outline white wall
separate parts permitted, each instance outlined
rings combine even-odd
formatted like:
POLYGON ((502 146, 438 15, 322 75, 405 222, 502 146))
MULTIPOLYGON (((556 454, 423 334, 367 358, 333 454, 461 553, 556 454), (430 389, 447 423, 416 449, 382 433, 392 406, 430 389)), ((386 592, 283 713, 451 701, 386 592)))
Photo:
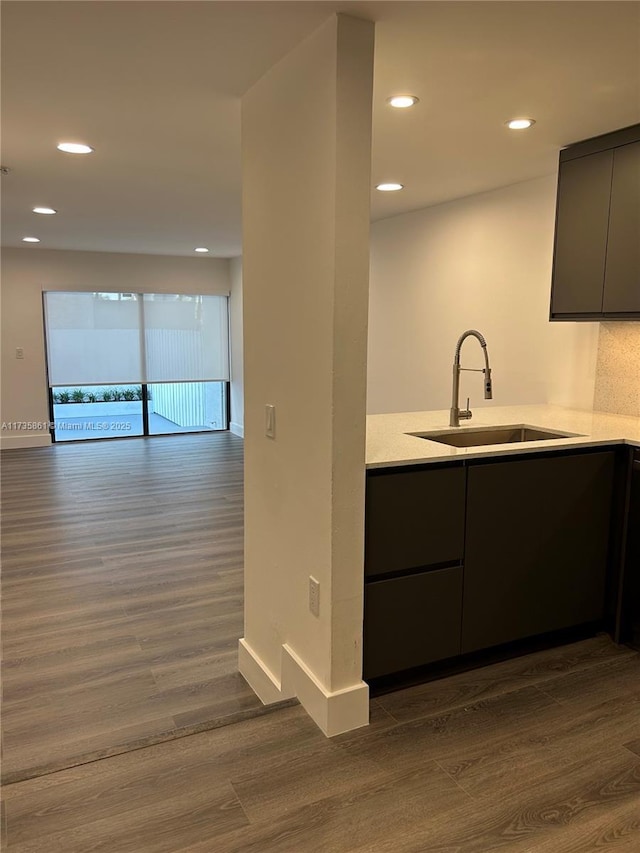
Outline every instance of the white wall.
POLYGON ((265 702, 295 694, 328 735, 368 722, 368 688, 362 681, 362 638, 365 421, 373 24, 345 16, 335 16, 275 66, 242 99, 243 168, 243 251, 245 436, 245 635, 239 647, 240 670, 265 702), (320 581, 320 614, 310 613, 308 594, 310 574, 320 581), (265 404, 276 405, 275 439, 265 436, 265 404))
POLYGON ((230 348, 231 370, 230 397, 231 410, 230 417, 230 430, 240 436, 244 436, 244 374, 243 333, 243 298, 242 257, 230 259, 230 275, 231 291, 229 303, 230 323, 230 348))
MULTIPOLYGON (((456 340, 465 329, 476 328, 487 338, 494 383, 494 401, 484 401, 481 377, 476 374, 462 374, 460 402, 471 396, 471 407, 549 402, 579 408, 592 408, 598 335, 597 323, 549 323, 549 305, 555 213, 556 176, 549 176, 380 221, 372 225, 368 376, 368 409, 370 413, 448 409, 451 401, 451 373, 456 340)), ((473 339, 464 344, 462 365, 482 367, 481 351, 473 339)))
POLYGON ((198 258, 34 249, 4 248, 2 252, 2 270, 0 293, 2 331, 1 352, 2 377, 0 400, 0 419, 3 423, 24 422, 35 424, 35 429, 2 430, 1 443, 2 448, 45 445, 51 443, 47 423, 49 419, 45 354, 42 292, 46 290, 136 291, 143 292, 202 294, 228 294, 230 288, 228 259, 198 258), (17 347, 23 348, 24 359, 15 359, 17 347))

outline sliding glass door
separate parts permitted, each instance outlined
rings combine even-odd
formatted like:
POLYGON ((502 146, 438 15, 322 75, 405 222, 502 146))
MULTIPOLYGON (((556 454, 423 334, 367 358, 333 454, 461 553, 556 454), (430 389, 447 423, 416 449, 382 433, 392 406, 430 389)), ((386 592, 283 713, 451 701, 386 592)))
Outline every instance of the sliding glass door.
POLYGON ((109 385, 105 386, 59 386, 51 389, 52 422, 55 426, 54 437, 56 441, 63 441, 104 438, 140 436, 144 434, 143 421, 143 389, 141 385, 128 385, 124 386, 109 385))
POLYGON ((55 440, 72 440, 228 429, 228 383, 229 379, 227 298, 222 296, 119 293, 47 292, 44 296, 51 411, 55 440))
POLYGON ((227 384, 222 382, 203 382, 181 383, 172 383, 148 385, 147 410, 148 414, 149 434, 158 434, 227 429, 227 384))

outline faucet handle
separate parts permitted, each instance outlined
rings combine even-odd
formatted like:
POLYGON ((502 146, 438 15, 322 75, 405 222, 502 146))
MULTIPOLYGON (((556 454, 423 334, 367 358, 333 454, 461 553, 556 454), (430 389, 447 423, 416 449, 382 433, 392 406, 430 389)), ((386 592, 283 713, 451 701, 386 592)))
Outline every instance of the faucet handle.
POLYGON ((466 405, 466 409, 459 412, 460 419, 472 419, 472 413, 470 409, 470 399, 468 396, 466 405))

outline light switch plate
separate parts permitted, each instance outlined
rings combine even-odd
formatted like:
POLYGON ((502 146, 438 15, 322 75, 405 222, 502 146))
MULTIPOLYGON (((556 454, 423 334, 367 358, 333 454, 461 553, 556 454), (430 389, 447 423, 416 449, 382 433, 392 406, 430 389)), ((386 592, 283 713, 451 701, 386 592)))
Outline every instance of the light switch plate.
POLYGON ((275 406, 268 404, 265 407, 265 433, 267 437, 271 438, 275 438, 275 406))
POLYGON ((314 616, 319 617, 320 613, 320 584, 317 579, 310 575, 309 578, 309 610, 314 616))

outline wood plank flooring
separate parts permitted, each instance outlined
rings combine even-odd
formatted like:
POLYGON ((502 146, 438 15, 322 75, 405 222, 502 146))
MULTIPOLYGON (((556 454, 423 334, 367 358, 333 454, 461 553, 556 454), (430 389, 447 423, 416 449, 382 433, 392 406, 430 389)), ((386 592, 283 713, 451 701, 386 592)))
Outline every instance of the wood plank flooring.
POLYGON ((112 853, 426 853, 636 853, 640 848, 640 654, 614 646, 605 636, 553 650, 545 651, 373 699, 371 725, 328 741, 298 705, 279 712, 15 784, 4 788, 7 853, 84 853, 97 850, 112 853))
POLYGON ((328 741, 297 704, 267 714, 236 671, 236 643, 242 631, 242 442, 227 434, 60 446, 2 453, 3 514, 4 745, 1 844, 8 853, 352 853, 634 853, 640 852, 640 655, 601 636, 383 695, 371 701, 371 725, 328 741), (236 725, 216 727, 232 718, 236 725))
POLYGON ((237 671, 237 641, 243 631, 243 442, 227 433, 81 443, 3 452, 1 456, 4 668, 3 673, 4 778, 10 781, 53 770, 221 722, 230 715, 242 717, 264 709, 237 671))

